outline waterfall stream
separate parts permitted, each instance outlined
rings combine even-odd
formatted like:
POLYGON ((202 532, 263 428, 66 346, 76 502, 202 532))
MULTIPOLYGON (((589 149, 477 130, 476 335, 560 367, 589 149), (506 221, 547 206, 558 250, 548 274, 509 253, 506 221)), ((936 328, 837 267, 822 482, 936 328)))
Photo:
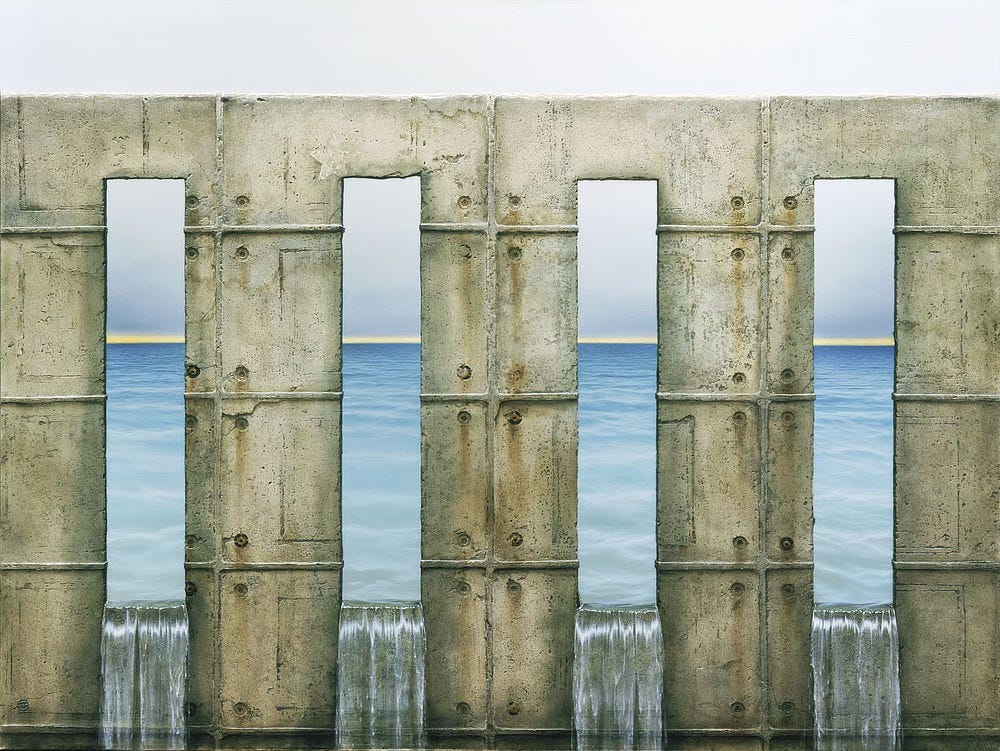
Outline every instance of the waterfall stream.
POLYGON ((337 728, 337 743, 342 748, 399 748, 416 749, 424 747, 424 666, 425 638, 422 606, 418 603, 382 603, 374 604, 345 602, 341 609, 339 636, 337 728))
POLYGON ((600 607, 583 606, 576 613, 573 683, 575 740, 578 750, 601 749, 646 750, 662 748, 664 740, 662 714, 663 668, 663 646, 660 619, 656 607, 600 607))
POLYGON ((101 741, 103 749, 183 749, 185 745, 185 714, 188 644, 188 622, 186 609, 183 603, 138 603, 105 606, 101 645, 102 676, 101 741))
POLYGON ((896 751, 899 742, 900 698, 898 660, 898 633, 894 609, 887 605, 869 607, 851 606, 817 606, 814 610, 812 625, 812 657, 817 751, 896 751))

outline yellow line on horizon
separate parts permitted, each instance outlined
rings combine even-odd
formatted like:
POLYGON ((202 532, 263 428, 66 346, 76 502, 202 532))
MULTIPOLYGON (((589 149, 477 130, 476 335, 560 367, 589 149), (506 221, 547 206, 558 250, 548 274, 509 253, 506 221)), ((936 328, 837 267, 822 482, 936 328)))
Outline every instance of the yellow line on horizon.
POLYGON ((894 339, 891 337, 882 337, 880 338, 818 338, 814 339, 814 346, 894 346, 894 339))
POLYGON ((111 334, 106 337, 106 344, 128 344, 151 343, 184 343, 185 340, 183 335, 136 334, 135 334, 111 334))

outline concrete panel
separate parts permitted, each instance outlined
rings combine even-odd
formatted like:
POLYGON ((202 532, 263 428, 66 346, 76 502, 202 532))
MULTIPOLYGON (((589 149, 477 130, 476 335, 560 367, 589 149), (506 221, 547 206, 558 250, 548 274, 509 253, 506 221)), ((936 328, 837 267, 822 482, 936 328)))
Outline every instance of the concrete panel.
POLYGON ((811 625, 813 605, 813 570, 809 568, 793 570, 771 570, 766 574, 767 590, 767 673, 769 682, 768 703, 768 725, 783 732, 798 731, 808 736, 812 733, 813 715, 811 667, 811 625))
POLYGON ((336 400, 302 400, 268 401, 248 399, 229 399, 224 402, 221 429, 221 505, 218 521, 225 559, 236 562, 292 561, 296 562, 341 561, 340 470, 340 403, 336 400))
POLYGON ((422 404, 421 411, 422 455, 421 474, 421 555, 425 560, 484 560, 488 549, 487 509, 489 504, 486 407, 477 403, 448 402, 422 404))
MULTIPOLYGON (((712 736, 686 736, 671 733, 668 739, 669 748, 673 751, 760 751, 764 748, 763 741, 756 738, 736 738, 712 736)), ((802 746, 789 747, 789 751, 804 751, 802 746)), ((783 746, 777 747, 772 744, 769 748, 787 748, 783 746)))
POLYGON ((186 178, 186 226, 212 224, 217 193, 215 96, 88 96, 34 96, 2 97, 0 105, 0 222, 5 227, 100 226, 104 224, 104 178, 186 178))
POLYGON ((768 448, 766 468, 767 480, 765 552, 769 560, 810 562, 813 557, 813 511, 812 492, 813 470, 813 403, 809 401, 790 401, 786 402, 771 402, 768 408, 768 448))
POLYGON ((98 720, 100 689, 100 647, 102 614, 105 597, 104 570, 4 571, 0 574, 0 644, 7 664, 0 674, 0 717, 6 733, 20 725, 43 729, 48 726, 81 728, 96 727, 98 720))
POLYGON ((570 392, 577 390, 577 313, 576 234, 506 234, 497 239, 499 297, 497 311, 497 374, 500 390, 510 392, 570 392))
POLYGON ((486 580, 482 569, 424 568, 422 575, 422 595, 427 643, 425 685, 427 707, 426 724, 429 729, 486 729, 488 708, 486 580))
POLYGON ((410 98, 314 97, 223 97, 223 177, 226 187, 224 214, 226 224, 240 225, 341 223, 343 177, 400 177, 421 174, 421 216, 423 222, 481 222, 485 221, 488 135, 487 120, 488 100, 484 97, 410 98))
POLYGON ((896 285, 897 391, 904 393, 1000 393, 1000 319, 998 315, 997 291, 1000 287, 1000 237, 923 233, 897 235, 896 285))
POLYGON ((758 467, 759 457, 756 406, 752 404, 660 401, 657 410, 658 458, 657 479, 657 558, 663 561, 693 560, 708 561, 755 561, 759 549, 758 490, 758 467))
POLYGON ((759 675, 760 657, 758 634, 758 574, 750 571, 712 572, 704 571, 666 572, 658 574, 657 599, 663 627, 665 656, 664 721, 668 734, 676 730, 712 729, 749 730, 760 725, 762 712, 759 675))
POLYGON ((200 736, 207 736, 218 723, 218 669, 216 657, 218 644, 218 622, 216 616, 218 597, 215 573, 210 569, 199 569, 187 568, 185 575, 185 587, 189 624, 189 650, 186 719, 188 730, 196 744, 200 736))
POLYGON ((814 280, 813 233, 771 233, 768 238, 767 258, 769 293, 767 297, 767 331, 768 391, 777 394, 800 394, 813 392, 814 280))
POLYGON ((1000 561, 1000 519, 997 512, 1000 501, 1000 403, 897 402, 895 437, 895 559, 901 560, 1000 561))
POLYGON ((221 478, 218 471, 219 463, 219 448, 215 422, 215 402, 207 398, 188 398, 185 402, 185 561, 190 562, 204 562, 213 560, 219 544, 219 532, 217 528, 217 508, 218 486, 221 478))
POLYGON ((760 387, 759 319, 760 315, 760 242, 755 234, 660 233, 658 241, 658 272, 659 390, 686 393, 756 393, 760 387))
POLYGON ((104 562, 106 545, 105 494, 105 432, 104 405, 99 402, 70 402, 64 403, 4 404, 0 413, 0 555, 4 563, 104 562))
POLYGON ((577 552, 576 524, 577 520, 577 405, 575 401, 543 402, 511 402, 502 402, 495 420, 495 500, 493 537, 496 557, 502 561, 575 560, 577 552))
POLYGON ((224 291, 221 302, 222 387, 229 392, 320 391, 339 391, 341 387, 341 322, 342 294, 341 236, 329 233, 232 233, 224 236, 222 245, 221 278, 224 291))
POLYGON ((1000 662, 1000 645, 996 638, 1000 623, 997 595, 998 577, 994 571, 925 571, 897 570, 895 577, 895 602, 900 633, 900 666, 902 726, 906 728, 956 728, 995 727, 1000 710, 1000 695, 997 691, 997 666, 1000 662))
POLYGON ((103 236, 98 233, 61 234, 7 235, 0 238, 0 277, 5 282, 0 287, 0 343, 3 365, 0 369, 0 390, 4 396, 88 395, 104 393, 105 285, 105 258, 103 236))
POLYGON ((216 312, 216 239, 213 233, 186 232, 184 274, 185 294, 185 391, 190 392, 213 392, 217 381, 216 312))
POLYGON ((336 698, 336 664, 340 595, 340 571, 224 571, 220 578, 220 674, 221 722, 225 728, 333 728, 336 698))
POLYGON ((761 157, 760 99, 663 99, 644 97, 614 97, 594 98, 498 97, 496 104, 496 215, 499 224, 518 225, 576 224, 578 179, 637 178, 658 180, 658 214, 660 224, 755 225, 760 217, 761 157))
POLYGON ((515 569, 497 571, 489 584, 494 607, 493 630, 493 688, 491 718, 496 728, 569 730, 572 725, 572 673, 575 612, 577 607, 577 573, 575 569, 536 571, 515 569))
POLYGON ((778 224, 812 224, 814 212, 814 178, 897 178, 897 223, 901 225, 995 225, 995 197, 1000 191, 1000 131, 995 127, 1000 115, 1000 102, 995 98, 918 98, 874 97, 869 98, 779 97, 770 100, 770 141, 771 221, 778 224))
POLYGON ((487 300, 489 296, 486 275, 487 235, 462 232, 426 232, 421 233, 421 390, 425 393, 484 393, 487 389, 487 300))

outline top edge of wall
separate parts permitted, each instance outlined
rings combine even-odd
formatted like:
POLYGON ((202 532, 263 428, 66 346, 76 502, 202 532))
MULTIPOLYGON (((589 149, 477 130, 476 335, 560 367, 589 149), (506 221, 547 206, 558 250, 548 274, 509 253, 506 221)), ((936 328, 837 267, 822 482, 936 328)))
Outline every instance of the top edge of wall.
POLYGON ((867 100, 871 99, 908 101, 917 100, 969 100, 1000 99, 1000 93, 992 92, 953 94, 949 93, 927 94, 898 94, 862 93, 824 94, 796 93, 740 95, 710 94, 684 94, 678 95, 634 93, 608 94, 487 92, 360 94, 275 92, 116 92, 0 91, 2 97, 103 98, 182 98, 186 99, 203 98, 240 99, 253 97, 263 99, 318 99, 331 98, 347 100, 397 101, 406 100, 434 100, 458 98, 507 98, 549 100, 553 99, 589 101, 596 100, 728 100, 751 101, 806 98, 814 100, 867 100))

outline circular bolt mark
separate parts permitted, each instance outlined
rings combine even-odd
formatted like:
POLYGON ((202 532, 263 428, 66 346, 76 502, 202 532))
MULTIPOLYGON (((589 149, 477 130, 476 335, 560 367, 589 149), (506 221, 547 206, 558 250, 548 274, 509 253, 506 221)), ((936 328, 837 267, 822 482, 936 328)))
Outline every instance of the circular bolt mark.
POLYGON ((515 209, 521 206, 521 197, 514 195, 508 196, 508 203, 510 207, 515 209))
POLYGON ((249 197, 245 195, 241 195, 236 198, 236 205, 240 208, 245 208, 249 205, 250 201, 249 197))
POLYGON ((733 382, 736 384, 741 384, 745 382, 746 378, 745 374, 741 372, 736 372, 732 377, 733 382))
POLYGON ((185 594, 189 597, 194 595, 197 591, 197 585, 189 580, 185 582, 185 594))
POLYGON ((508 591, 513 594, 517 594, 520 593, 522 588, 520 583, 514 580, 508 580, 506 587, 508 591))
POLYGON ((746 413, 739 411, 734 413, 732 417, 732 421, 738 425, 745 423, 746 419, 746 413))
POLYGON ((249 420, 245 417, 241 416, 234 419, 234 424, 237 429, 241 431, 247 430, 249 426, 249 420))
POLYGON ((786 260, 792 260, 795 254, 793 248, 789 247, 785 247, 781 252, 781 257, 786 260))
POLYGON ((790 715, 793 713, 795 706, 794 702, 787 700, 782 702, 779 706, 781 713, 786 716, 790 715))
POLYGON ((185 203, 188 208, 193 208, 199 205, 200 199, 195 195, 190 194, 186 196, 185 203))
POLYGON ((781 591, 782 595, 786 597, 790 597, 794 596, 795 592, 795 586, 790 583, 786 583, 781 586, 781 591))
POLYGON ((734 260, 739 261, 743 260, 745 257, 745 251, 741 248, 736 248, 731 251, 731 256, 734 260))
POLYGON ((463 531, 458 533, 455 538, 456 544, 461 547, 466 547, 470 545, 472 541, 471 537, 468 533, 463 531))
POLYGON ((460 424, 469 424, 472 418, 470 412, 463 410, 458 412, 457 419, 460 424))
POLYGON ((472 198, 466 195, 464 195, 459 197, 457 203, 459 207, 464 210, 468 210, 472 205, 472 198))
POLYGON ((743 536, 737 536, 733 538, 732 543, 733 547, 738 550, 744 550, 748 545, 748 540, 743 536))
POLYGON ((522 249, 516 246, 512 246, 507 249, 507 257, 511 260, 517 261, 521 259, 523 254, 522 249))
POLYGON ((185 416, 185 428, 186 432, 192 432, 197 425, 197 418, 193 415, 189 414, 185 416))
POLYGON ((30 709, 30 705, 28 699, 19 699, 16 705, 19 712, 28 712, 30 709))
POLYGON ((523 543, 523 536, 519 532, 514 532, 508 538, 510 543, 512 547, 520 547, 523 543))
POLYGON ((184 709, 184 714, 186 718, 192 718, 197 714, 198 706, 195 702, 186 702, 184 709))
POLYGON ((456 712, 460 715, 467 715, 471 714, 471 708, 468 703, 463 701, 456 704, 456 712))
POLYGON ((521 413, 517 410, 513 410, 505 414, 506 421, 510 425, 519 425, 522 421, 522 417, 521 413))
POLYGON ((781 418, 782 422, 788 425, 794 424, 796 418, 794 413, 790 411, 782 412, 781 418))
POLYGON ((736 211, 742 211, 745 207, 745 200, 740 196, 734 196, 731 200, 731 204, 732 208, 736 211))
POLYGON ((233 712, 237 715, 242 717, 248 715, 249 709, 247 703, 241 701, 237 702, 233 705, 233 712))
POLYGON ((780 372, 780 377, 782 381, 787 383, 792 381, 795 376, 795 372, 791 369, 785 369, 780 372))
POLYGON ((741 702, 733 702, 730 707, 733 715, 739 717, 744 715, 746 710, 745 705, 741 702))
POLYGON ((250 254, 249 249, 245 246, 240 246, 236 248, 235 253, 236 258, 240 260, 247 260, 250 254))
POLYGON ((246 548, 249 544, 249 539, 246 534, 241 532, 235 535, 233 539, 234 545, 238 548, 246 548))
POLYGON ((248 591, 248 587, 246 583, 241 582, 234 585, 234 590, 236 594, 242 596, 246 595, 248 591))
POLYGON ((471 592, 471 586, 467 582, 463 581, 458 581, 455 585, 456 591, 462 596, 468 596, 471 592))
POLYGON ((472 369, 467 365, 463 364, 458 367, 457 371, 457 375, 459 379, 464 380, 468 380, 472 375, 472 369))
POLYGON ((200 367, 192 363, 186 365, 185 371, 187 378, 197 378, 200 374, 200 367))
POLYGON ((188 259, 197 259, 199 255, 199 248, 191 246, 193 247, 186 247, 185 254, 188 259))
POLYGON ((797 198, 793 196, 788 196, 783 199, 783 205, 785 209, 790 210, 794 210, 797 208, 798 204, 797 198))
POLYGON ((791 551, 794 547, 794 542, 792 538, 786 537, 782 537, 779 543, 780 547, 783 551, 791 551))
POLYGON ((246 381, 249 376, 249 370, 244 366, 240 365, 235 368, 234 373, 236 379, 242 381, 246 381))
POLYGON ((470 246, 466 244, 461 244, 459 247, 459 252, 462 258, 467 259, 471 259, 473 254, 470 246))
POLYGON ((185 540, 185 544, 190 547, 194 545, 196 540, 194 535, 186 535, 185 540))
POLYGON ((520 711, 520 707, 518 703, 514 701, 509 701, 506 706, 507 712, 511 715, 517 715, 520 711))
POLYGON ((745 585, 741 582, 734 582, 731 586, 731 592, 736 595, 742 595, 745 590, 745 585))

